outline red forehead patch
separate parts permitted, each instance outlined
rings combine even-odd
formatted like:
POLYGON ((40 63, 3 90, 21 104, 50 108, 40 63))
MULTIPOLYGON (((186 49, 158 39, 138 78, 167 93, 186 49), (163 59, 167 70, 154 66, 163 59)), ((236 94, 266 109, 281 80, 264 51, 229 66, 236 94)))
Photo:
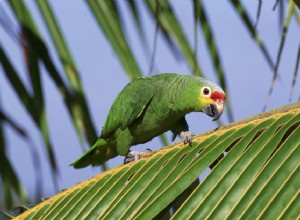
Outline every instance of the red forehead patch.
POLYGON ((225 101, 225 95, 224 94, 217 91, 215 91, 211 94, 210 98, 215 101, 218 99, 220 99, 224 101, 225 101))

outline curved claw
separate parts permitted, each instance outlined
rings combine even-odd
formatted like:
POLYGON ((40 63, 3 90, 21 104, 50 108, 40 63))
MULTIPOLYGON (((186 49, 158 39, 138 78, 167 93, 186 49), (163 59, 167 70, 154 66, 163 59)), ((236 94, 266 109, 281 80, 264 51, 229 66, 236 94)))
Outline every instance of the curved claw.
POLYGON ((189 143, 190 147, 192 143, 192 139, 193 133, 189 131, 184 131, 180 133, 180 137, 181 139, 184 143, 185 144, 189 143))
POLYGON ((133 161, 137 161, 144 155, 148 154, 152 152, 152 150, 150 150, 149 148, 144 151, 129 151, 127 155, 125 156, 124 160, 124 164, 126 164, 133 161))

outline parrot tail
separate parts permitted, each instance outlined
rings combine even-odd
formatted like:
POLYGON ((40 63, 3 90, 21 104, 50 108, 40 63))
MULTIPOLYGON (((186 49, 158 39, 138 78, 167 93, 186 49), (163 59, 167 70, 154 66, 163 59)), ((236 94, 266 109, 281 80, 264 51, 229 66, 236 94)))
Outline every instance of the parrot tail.
POLYGON ((117 151, 115 147, 111 146, 106 140, 102 138, 98 138, 97 140, 88 151, 87 151, 79 158, 74 161, 70 166, 72 166, 76 169, 83 168, 89 166, 89 165, 96 166, 102 165, 104 163, 108 160, 116 156, 117 156, 117 151))

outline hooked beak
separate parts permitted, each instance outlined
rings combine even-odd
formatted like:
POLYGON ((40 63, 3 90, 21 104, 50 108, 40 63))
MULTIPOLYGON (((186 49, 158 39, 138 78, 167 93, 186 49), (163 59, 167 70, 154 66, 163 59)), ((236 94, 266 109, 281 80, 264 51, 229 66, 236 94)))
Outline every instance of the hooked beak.
POLYGON ((220 99, 217 99, 215 103, 206 106, 203 110, 204 113, 211 117, 213 117, 213 121, 217 120, 222 114, 223 113, 224 105, 224 100, 220 99))

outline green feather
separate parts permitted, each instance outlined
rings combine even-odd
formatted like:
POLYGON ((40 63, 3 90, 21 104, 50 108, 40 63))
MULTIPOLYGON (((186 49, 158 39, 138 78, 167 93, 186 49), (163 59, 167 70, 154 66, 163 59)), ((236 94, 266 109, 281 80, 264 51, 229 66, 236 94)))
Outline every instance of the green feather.
POLYGON ((121 92, 115 100, 111 108, 107 118, 103 129, 100 137, 108 137, 110 133, 114 133, 119 127, 123 130, 130 125, 139 117, 152 98, 154 94, 154 87, 152 83, 154 81, 149 77, 144 77, 146 78, 141 78, 134 81, 126 86, 121 92))

